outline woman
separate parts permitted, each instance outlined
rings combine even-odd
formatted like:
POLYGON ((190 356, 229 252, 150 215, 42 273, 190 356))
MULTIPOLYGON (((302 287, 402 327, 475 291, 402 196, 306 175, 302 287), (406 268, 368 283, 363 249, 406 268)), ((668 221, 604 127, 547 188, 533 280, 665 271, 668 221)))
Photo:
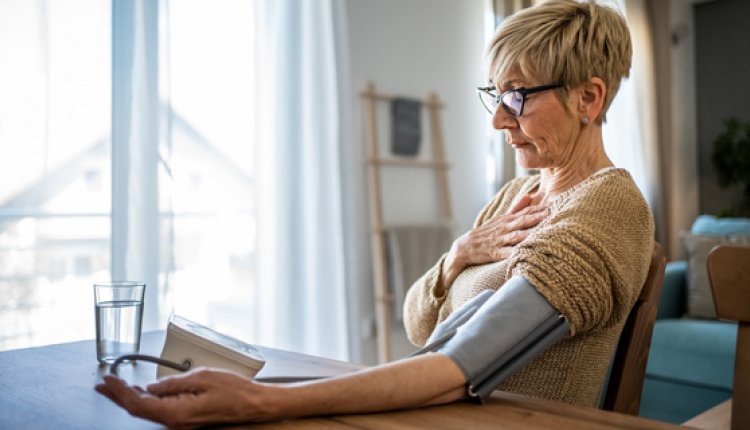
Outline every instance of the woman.
POLYGON ((489 48, 491 87, 479 89, 493 115, 493 128, 505 130, 507 142, 514 147, 519 164, 526 169, 540 169, 540 174, 510 181, 480 213, 473 229, 456 240, 449 252, 408 291, 404 306, 404 321, 410 341, 422 346, 437 324, 480 291, 501 287, 513 275, 526 277, 551 304, 566 316, 571 326, 569 337, 501 385, 500 389, 587 405, 596 405, 609 363, 625 319, 645 279, 653 246, 651 212, 626 171, 614 168, 603 148, 601 126, 608 108, 630 66, 631 50, 628 31, 622 17, 602 7, 570 2, 554 2, 519 13, 503 24, 489 48), (495 94, 502 94, 498 109, 495 94))
MULTIPOLYGON (((422 344, 454 310, 483 290, 498 290, 492 300, 523 284, 536 295, 566 318, 567 335, 503 383, 500 388, 589 406, 596 403, 620 330, 646 276, 653 245, 653 223, 648 207, 627 172, 613 168, 602 147, 601 123, 623 77, 628 75, 631 54, 630 39, 624 19, 618 13, 593 3, 578 3, 572 0, 557 0, 523 11, 507 19, 488 49, 490 88, 481 89, 495 128, 504 131, 522 167, 540 170, 540 175, 510 181, 480 214, 474 228, 455 242, 449 252, 410 290, 405 307, 407 330, 413 342, 422 344)), ((477 359, 473 348, 464 348, 467 328, 448 342, 454 346, 332 379, 291 385, 260 384, 227 372, 202 370, 162 380, 144 389, 130 387, 115 377, 107 376, 96 389, 135 415, 174 426, 270 420, 311 415, 389 410, 452 402, 471 394, 472 378, 463 358, 477 359)), ((478 311, 466 324, 486 331, 504 332, 516 323, 499 324, 478 311)), ((510 315, 518 302, 509 301, 504 307, 510 315)), ((493 361, 480 357, 479 366, 491 366, 493 361)), ((495 335, 477 338, 491 345, 495 335)), ((527 313, 524 307, 516 316, 527 313)))

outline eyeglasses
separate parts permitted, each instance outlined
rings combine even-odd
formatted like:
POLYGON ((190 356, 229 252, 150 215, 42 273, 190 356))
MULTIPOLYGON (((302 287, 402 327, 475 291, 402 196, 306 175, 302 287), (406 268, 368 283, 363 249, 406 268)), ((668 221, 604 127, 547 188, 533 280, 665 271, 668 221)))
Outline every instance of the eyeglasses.
POLYGON ((483 87, 478 87, 477 90, 480 100, 487 111, 493 116, 500 103, 506 111, 515 117, 519 117, 522 115, 525 102, 528 95, 547 90, 558 88, 564 86, 560 83, 555 83, 529 88, 521 88, 510 90, 498 95, 493 92, 497 90, 495 86, 483 87))

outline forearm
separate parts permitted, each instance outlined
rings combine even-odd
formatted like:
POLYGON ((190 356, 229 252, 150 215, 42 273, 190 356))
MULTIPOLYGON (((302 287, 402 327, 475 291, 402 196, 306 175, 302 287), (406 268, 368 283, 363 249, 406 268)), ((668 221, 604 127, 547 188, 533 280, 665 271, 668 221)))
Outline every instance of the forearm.
POLYGON ((418 407, 454 401, 464 397, 466 380, 462 372, 449 357, 441 354, 428 354, 391 363, 336 378, 282 387, 278 387, 274 394, 271 415, 278 419, 282 418, 318 415, 380 411, 418 407))

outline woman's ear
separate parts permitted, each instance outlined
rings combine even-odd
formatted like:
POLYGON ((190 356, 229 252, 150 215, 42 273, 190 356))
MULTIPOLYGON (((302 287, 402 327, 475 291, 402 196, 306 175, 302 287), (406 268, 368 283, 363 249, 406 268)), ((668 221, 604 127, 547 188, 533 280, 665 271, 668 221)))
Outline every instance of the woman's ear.
POLYGON ((581 116, 581 119, 586 118, 585 122, 594 121, 598 118, 603 108, 606 91, 606 87, 604 81, 597 77, 593 77, 589 81, 581 84, 578 103, 578 111, 581 116))

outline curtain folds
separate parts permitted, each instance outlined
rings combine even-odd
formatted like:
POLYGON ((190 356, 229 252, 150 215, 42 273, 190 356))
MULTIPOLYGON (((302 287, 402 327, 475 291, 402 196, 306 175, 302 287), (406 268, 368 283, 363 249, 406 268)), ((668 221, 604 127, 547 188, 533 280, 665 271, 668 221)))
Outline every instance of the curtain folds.
MULTIPOLYGON (((341 195, 339 120, 339 71, 334 33, 335 25, 334 0, 260 0, 254 3, 254 51, 237 55, 255 55, 254 106, 255 139, 246 143, 255 147, 255 193, 231 196, 237 199, 254 200, 256 237, 253 285, 242 285, 253 290, 251 304, 235 303, 242 316, 231 316, 232 323, 250 327, 251 342, 341 359, 348 359, 342 206, 341 195)), ((169 100, 159 100, 159 78, 170 80, 170 64, 159 65, 159 6, 170 6, 168 1, 113 1, 113 147, 112 278, 144 280, 147 284, 144 329, 163 329, 172 310, 170 295, 182 287, 176 278, 168 291, 165 284, 174 268, 163 264, 164 275, 160 281, 160 260, 174 252, 175 235, 160 231, 160 201, 170 197, 158 195, 170 186, 159 182, 159 158, 160 136, 169 141, 171 126, 163 117, 172 114, 169 100)), ((197 290, 190 299, 207 307, 209 295, 197 290)), ((221 282, 221 273, 213 273, 202 288, 211 288, 210 282, 221 282)), ((238 232, 237 241, 249 241, 254 239, 238 232)))
POLYGON ((653 209, 658 220, 660 212, 659 179, 659 161, 654 74, 652 37, 644 0, 626 0, 620 6, 626 17, 630 30, 633 47, 633 59, 629 77, 622 82, 619 91, 607 114, 608 121, 603 126, 603 137, 606 150, 615 165, 626 169, 630 172, 639 188, 653 209))
POLYGON ((615 164, 628 170, 651 207, 653 212, 656 228, 656 240, 663 244, 670 255, 670 235, 668 198, 665 194, 665 182, 668 178, 664 170, 663 150, 667 143, 660 127, 667 130, 670 123, 659 117, 660 102, 657 98, 655 39, 647 0, 620 0, 619 5, 628 22, 633 46, 633 59, 629 78, 624 80, 616 97, 608 113, 608 121, 603 128, 603 136, 606 150, 615 164))
POLYGON ((159 141, 158 38, 159 4, 153 0, 112 1, 112 89, 112 253, 111 275, 114 280, 137 280, 146 282, 143 330, 164 329, 166 316, 160 302, 159 267, 159 213, 157 171, 159 141))
POLYGON ((332 0, 310 2, 303 0, 261 0, 256 16, 259 33, 257 49, 257 94, 263 103, 257 110, 258 234, 257 252, 258 284, 253 314, 259 343, 336 358, 348 358, 345 304, 344 238, 343 233, 339 141, 339 108, 337 55, 334 37, 334 6, 332 0))

